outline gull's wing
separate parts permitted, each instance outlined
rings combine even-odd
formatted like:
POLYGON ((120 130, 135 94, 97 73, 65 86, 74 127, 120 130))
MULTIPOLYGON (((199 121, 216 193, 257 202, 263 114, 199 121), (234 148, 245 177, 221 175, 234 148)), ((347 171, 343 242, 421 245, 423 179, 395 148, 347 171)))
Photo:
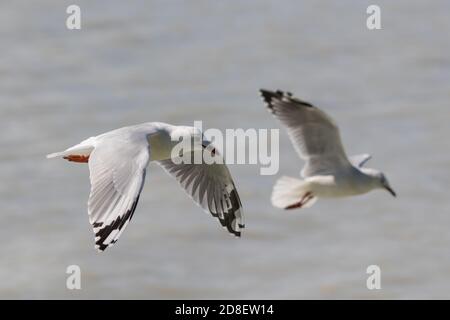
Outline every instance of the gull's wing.
MULTIPOLYGON (((158 162, 166 171, 175 178, 193 200, 206 211, 211 213, 213 216, 218 218, 222 226, 235 236, 239 237, 244 226, 242 211, 242 205, 237 191, 229 171, 226 165, 217 163, 209 164, 204 163, 196 164, 192 160, 190 164, 185 163, 177 164, 171 159, 158 162)), ((190 155, 191 160, 195 159, 193 151, 190 155)), ((201 153, 203 151, 194 151, 201 153)), ((215 148, 213 152, 215 155, 215 148)))
POLYGON ((149 161, 149 146, 145 137, 135 137, 126 134, 121 137, 106 137, 100 141, 90 155, 89 162, 91 189, 88 205, 89 218, 94 230, 96 248, 101 251, 115 243, 131 219, 136 208, 145 178, 146 167, 149 161))
POLYGON ((352 165, 358 168, 359 168, 363 167, 365 163, 371 159, 373 157, 369 154, 361 154, 359 155, 355 155, 350 157, 350 159, 349 159, 352 165))
POLYGON ((296 150, 302 159, 306 161, 305 166, 302 171, 302 176, 307 177, 315 175, 332 173, 350 166, 341 141, 338 127, 331 118, 318 108, 307 102, 302 101, 294 97, 289 92, 260 90, 260 92, 269 109, 274 115, 279 120, 287 127, 288 134, 296 150))

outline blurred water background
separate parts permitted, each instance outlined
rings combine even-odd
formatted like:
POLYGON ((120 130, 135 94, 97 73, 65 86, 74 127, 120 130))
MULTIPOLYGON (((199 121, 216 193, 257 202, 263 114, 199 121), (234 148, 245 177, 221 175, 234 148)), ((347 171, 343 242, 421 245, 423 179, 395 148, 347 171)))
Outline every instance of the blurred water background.
POLYGON ((356 298, 371 299, 450 298, 450 210, 449 201, 450 173, 450 53, 450 1, 375 1, 382 9, 382 30, 370 31, 366 28, 366 8, 374 1, 270 1, 266 0, 222 1, 76 1, 82 11, 82 31, 66 30, 66 9, 73 1, 4 1, 0 3, 0 151, 0 298, 125 298, 249 299, 356 298), (397 199, 382 191, 344 200, 320 200, 312 209, 284 212, 271 207, 269 199, 272 187, 279 175, 297 175, 302 165, 283 130, 281 134, 280 174, 260 177, 258 165, 235 165, 230 167, 244 205, 247 227, 241 239, 231 238, 213 218, 202 212, 160 168, 151 164, 136 215, 116 246, 102 254, 95 252, 86 204, 89 192, 88 167, 45 159, 45 154, 64 149, 90 136, 130 124, 153 121, 190 125, 201 119, 205 128, 279 128, 278 124, 266 111, 256 92, 260 87, 293 91, 298 96, 323 108, 338 121, 347 150, 351 154, 370 152, 374 157, 368 165, 385 171, 398 195, 397 199), (66 266, 77 263, 82 269, 82 290, 66 290, 66 266), (378 264, 382 271, 382 290, 369 291, 366 287, 366 266, 378 264))

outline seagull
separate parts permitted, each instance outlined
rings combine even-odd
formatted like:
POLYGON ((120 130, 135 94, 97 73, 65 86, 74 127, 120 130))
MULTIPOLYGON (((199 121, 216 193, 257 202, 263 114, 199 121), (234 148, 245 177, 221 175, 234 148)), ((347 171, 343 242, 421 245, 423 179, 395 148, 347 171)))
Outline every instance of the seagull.
POLYGON ((301 172, 302 179, 284 176, 279 179, 274 186, 271 201, 274 206, 283 209, 309 208, 320 198, 330 198, 343 197, 364 194, 375 189, 385 189, 396 197, 395 193, 384 174, 378 170, 362 167, 371 157, 368 153, 347 158, 340 136, 338 127, 332 119, 326 113, 309 103, 296 98, 291 93, 278 90, 274 92, 261 88, 260 93, 270 112, 286 127, 291 141, 300 157, 306 162, 301 172))
POLYGON ((47 158, 62 158, 72 162, 89 164, 91 189, 88 204, 89 219, 94 231, 96 249, 103 251, 116 242, 130 221, 136 209, 146 176, 146 168, 150 162, 155 162, 178 181, 180 185, 197 204, 217 218, 223 227, 234 236, 239 237, 244 226, 241 201, 227 166, 219 161, 207 165, 202 158, 200 162, 180 161, 207 152, 216 157, 221 157, 211 142, 206 139, 198 128, 185 126, 175 126, 159 122, 151 122, 122 128, 89 138, 64 151, 47 155, 47 158), (187 148, 172 156, 172 149, 179 143, 181 139, 188 139, 191 148, 187 148))

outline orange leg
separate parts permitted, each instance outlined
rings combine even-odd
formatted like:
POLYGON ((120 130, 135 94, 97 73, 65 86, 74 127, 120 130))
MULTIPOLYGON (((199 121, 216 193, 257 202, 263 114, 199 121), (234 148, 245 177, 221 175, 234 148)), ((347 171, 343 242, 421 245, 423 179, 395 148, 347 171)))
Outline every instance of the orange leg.
POLYGON ((71 162, 84 163, 88 163, 89 159, 89 156, 77 155, 68 155, 70 156, 66 156, 63 158, 71 162))

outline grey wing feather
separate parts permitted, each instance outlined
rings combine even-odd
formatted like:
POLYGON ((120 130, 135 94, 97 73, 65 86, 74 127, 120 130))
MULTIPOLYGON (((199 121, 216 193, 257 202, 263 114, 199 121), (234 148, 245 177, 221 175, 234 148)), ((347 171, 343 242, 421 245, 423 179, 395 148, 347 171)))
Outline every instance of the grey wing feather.
POLYGON ((268 108, 271 112, 281 123, 287 127, 288 134, 299 156, 306 161, 305 166, 302 171, 302 175, 305 177, 321 174, 331 173, 337 170, 350 165, 342 144, 338 127, 331 118, 318 108, 309 103, 293 97, 290 92, 277 91, 259 90, 268 108))
MULTIPOLYGON (((225 164, 208 164, 204 163, 198 164, 189 164, 185 163, 177 164, 170 159, 158 162, 166 171, 175 178, 193 200, 206 211, 218 218, 222 226, 235 236, 239 237, 244 226, 241 201, 229 171, 225 164)), ((192 153, 190 158, 194 159, 194 153, 192 153)))

